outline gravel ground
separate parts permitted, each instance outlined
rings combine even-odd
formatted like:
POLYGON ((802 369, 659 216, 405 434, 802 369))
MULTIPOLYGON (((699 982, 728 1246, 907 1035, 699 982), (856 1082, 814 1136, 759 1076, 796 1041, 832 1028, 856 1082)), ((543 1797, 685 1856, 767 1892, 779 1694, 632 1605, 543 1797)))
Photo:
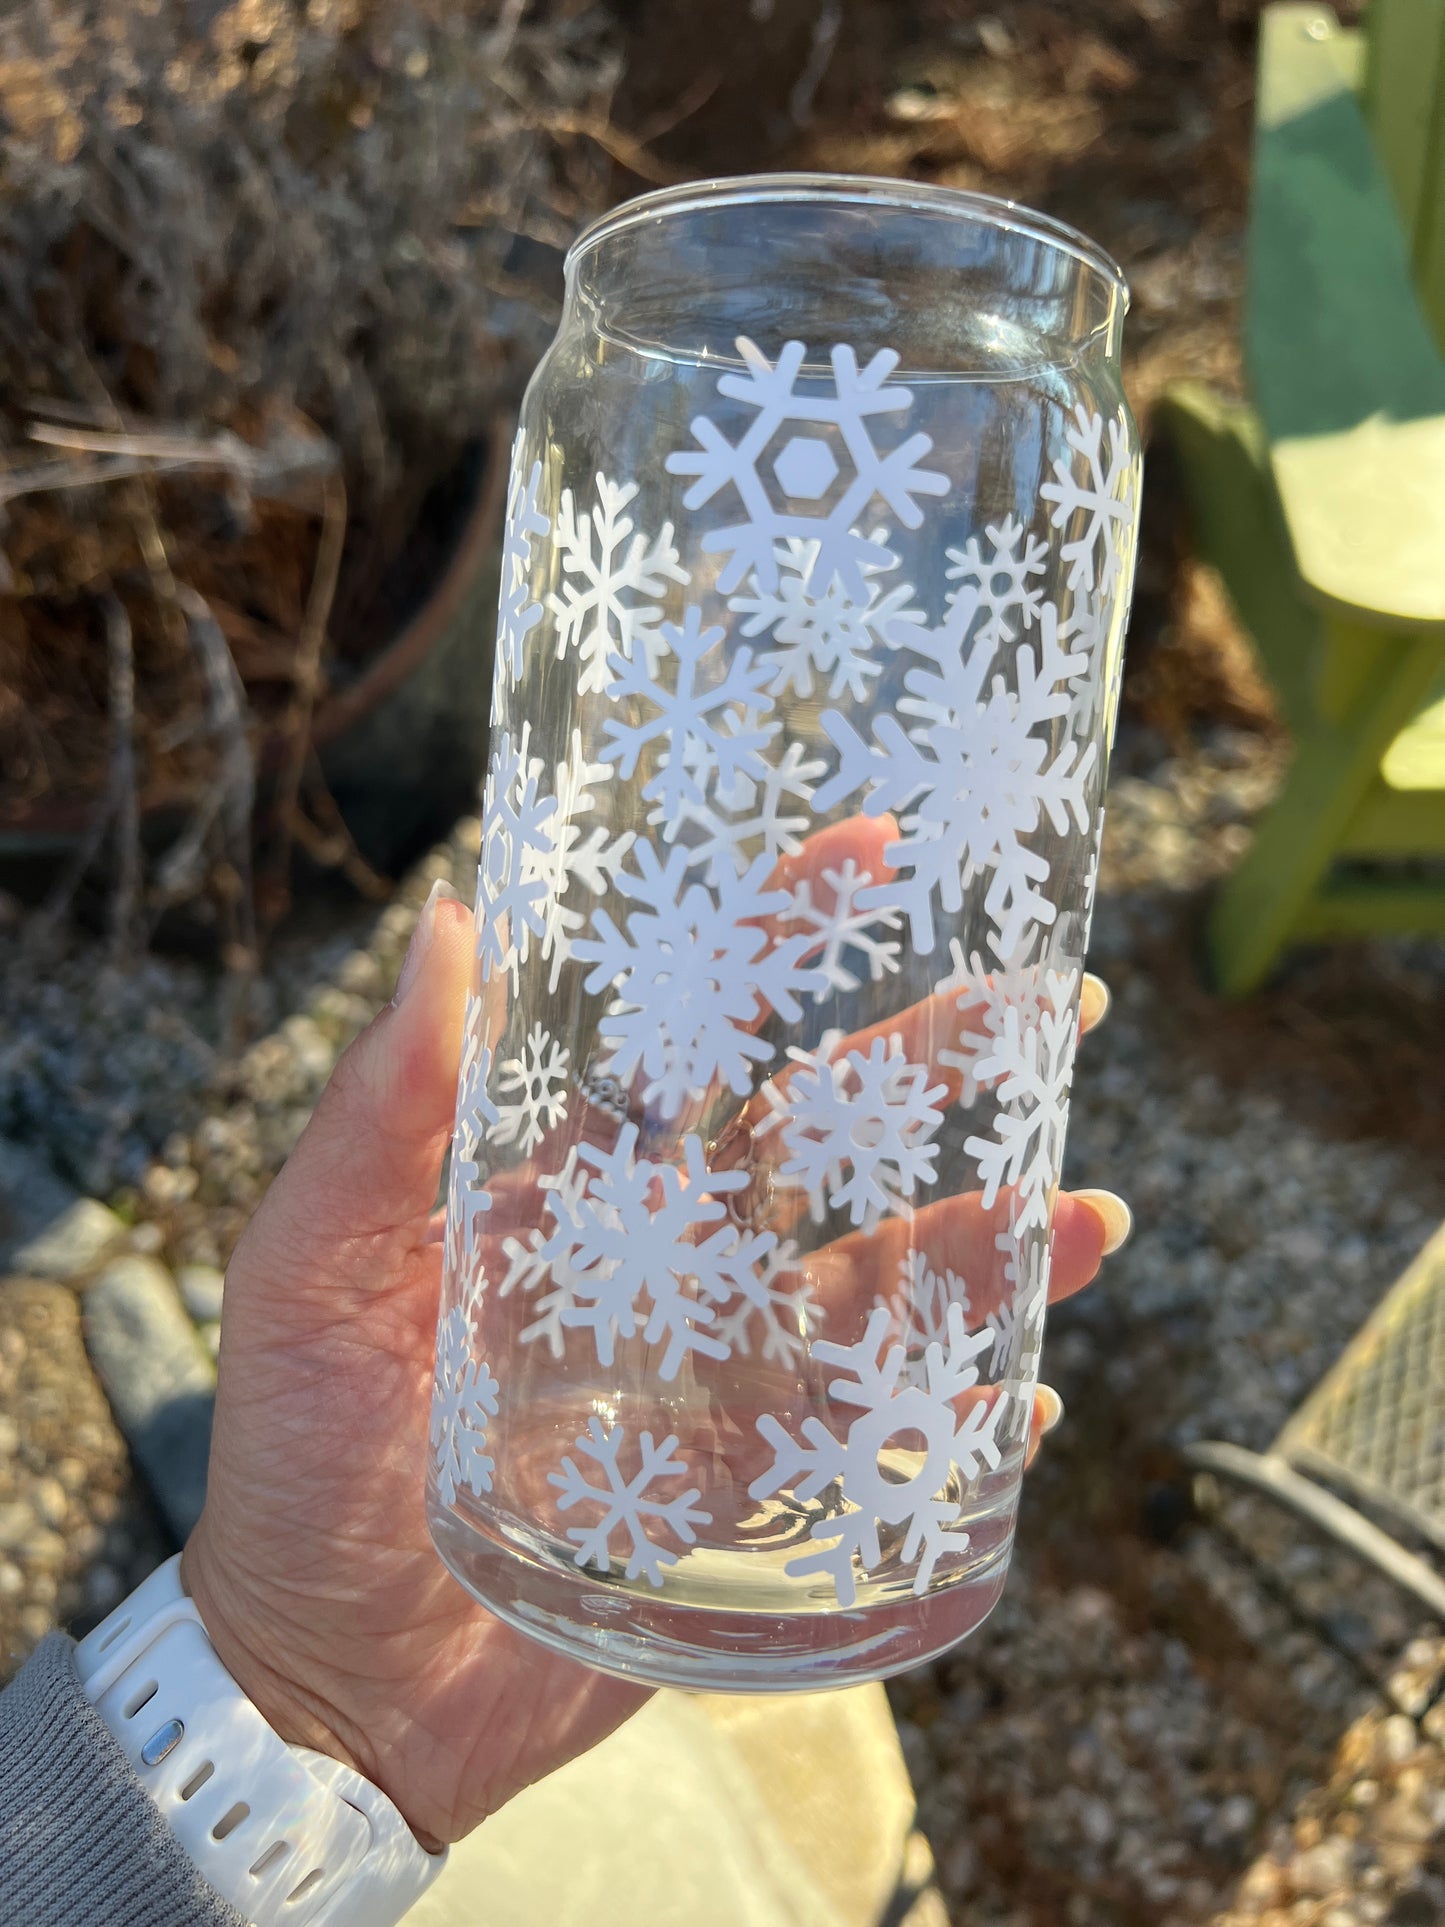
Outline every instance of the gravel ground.
MULTIPOLYGON (((986 1630, 954 1657, 895 1682, 894 1704, 953 1918, 985 1927, 1341 1926, 1445 1920, 1445 1709, 1433 1704, 1445 1647, 1395 1590, 1258 1501, 1220 1492, 1207 1515, 1177 1456, 1180 1443, 1209 1435, 1264 1446, 1445 1213, 1439 1103, 1424 1042, 1441 1031, 1442 955, 1428 946, 1363 948, 1306 958, 1242 1011, 1223 1010, 1201 989, 1194 961, 1202 889, 1235 859, 1279 769, 1271 739, 1219 730, 1185 757, 1135 728, 1116 759, 1094 962, 1116 992, 1109 1020, 1088 1044, 1075 1102, 1069 1181, 1116 1187, 1135 1205, 1137 1232, 1094 1289, 1052 1320, 1046 1367, 1069 1411, 1030 1486, 1014 1580, 986 1630)), ((463 823, 382 913, 332 910, 276 958, 256 1008, 266 1033, 235 1061, 224 1057, 225 1003, 200 967, 153 961, 134 974, 107 971, 73 938, 38 957, 11 943, 0 966, 0 1126, 38 1147, 71 1182, 116 1206, 128 1243, 169 1266, 207 1326, 215 1274, 343 1046, 390 986, 417 906, 437 873, 469 886, 477 826, 463 823)), ((76 1288, 27 1280, 0 1286, 0 1646, 16 1660, 53 1620, 98 1612, 166 1548, 155 1514, 128 1479, 123 1448, 84 1362, 76 1288)))

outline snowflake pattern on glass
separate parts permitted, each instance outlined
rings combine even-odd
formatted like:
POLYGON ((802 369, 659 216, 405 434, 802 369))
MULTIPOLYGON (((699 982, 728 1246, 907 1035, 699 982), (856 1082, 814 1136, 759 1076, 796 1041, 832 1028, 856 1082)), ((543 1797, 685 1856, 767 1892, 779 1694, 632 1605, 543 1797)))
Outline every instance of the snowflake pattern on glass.
POLYGON ((535 459, 528 469, 522 440, 519 435, 513 450, 500 572, 500 597, 497 639, 498 672, 515 682, 522 672, 526 638, 543 618, 542 605, 531 597, 531 540, 548 535, 551 524, 537 504, 542 477, 542 463, 535 459))
POLYGON ((585 1142, 576 1151, 591 1173, 584 1188, 558 1186, 549 1193, 545 1206, 556 1227, 535 1251, 539 1265, 563 1266, 571 1301, 559 1310, 560 1326, 591 1331, 598 1362, 611 1365, 617 1340, 640 1330, 648 1345, 665 1345, 657 1370, 662 1380, 673 1380, 690 1353, 721 1359, 729 1346, 712 1331, 719 1309, 741 1296, 762 1307, 767 1298, 764 1267, 777 1244, 775 1233, 753 1233, 734 1224, 724 1199, 750 1182, 745 1170, 709 1172, 702 1141, 693 1133, 683 1139, 681 1165, 637 1158, 638 1126, 624 1124, 611 1151, 585 1142))
POLYGON ((1132 550, 1136 520, 1136 468, 1130 453, 1128 426, 1123 410, 1107 423, 1107 454, 1105 450, 1106 423, 1079 403, 1065 438, 1071 455, 1055 457, 1052 481, 1041 485, 1040 497, 1053 504, 1051 520, 1055 529, 1080 528, 1062 544, 1062 555, 1069 564, 1068 585, 1072 590, 1112 592, 1117 585, 1132 550), (1082 457, 1084 473, 1081 479, 1074 471, 1073 456, 1082 457))
POLYGON ((901 915, 886 908, 860 909, 859 894, 874 887, 872 874, 862 869, 854 858, 848 856, 837 869, 823 868, 817 881, 804 877, 795 891, 790 928, 801 927, 814 933, 804 954, 823 980, 814 994, 817 1002, 830 993, 858 990, 862 981, 854 965, 866 965, 869 980, 876 983, 899 970, 900 943, 882 933, 901 929, 901 915))
POLYGON ((560 1046, 541 1024, 532 1026, 519 1057, 502 1060, 497 1079, 498 1094, 510 1094, 510 1100, 495 1104, 496 1118, 487 1131, 490 1140, 499 1144, 516 1144, 523 1156, 534 1150, 550 1130, 566 1116, 568 1098, 567 1079, 568 1050, 560 1046))
POLYGON ((777 545, 796 537, 816 544, 807 581, 813 592, 824 591, 835 577, 855 602, 867 602, 866 570, 888 566, 894 559, 880 540, 859 534, 854 525, 877 499, 905 529, 919 528, 924 515, 915 498, 947 493, 948 477, 919 465, 933 446, 929 436, 917 432, 889 450, 874 440, 880 417, 907 415, 913 400, 911 389, 888 381, 900 358, 892 350, 879 350, 862 370, 851 347, 839 344, 831 350, 832 384, 805 370, 806 346, 789 340, 774 367, 751 340, 740 336, 736 345, 747 372, 721 376, 717 394, 753 412, 736 444, 709 417, 701 414, 690 423, 697 448, 669 454, 665 467, 674 474, 697 477, 683 498, 687 509, 698 509, 726 488, 736 492, 745 521, 708 532, 703 549, 727 557, 717 582, 724 595, 738 589, 750 575, 761 592, 778 589, 777 545), (765 463, 790 507, 779 509, 761 467, 765 463), (837 498, 821 514, 816 506, 835 492, 837 498))
POLYGON ((530 724, 524 724, 518 738, 504 731, 493 752, 484 790, 477 904, 477 945, 483 983, 496 971, 509 970, 515 982, 530 936, 544 934, 547 886, 542 867, 555 850, 552 826, 556 808, 555 798, 538 796, 543 760, 530 754, 530 724))
POLYGON ((971 1304, 966 1281, 950 1268, 933 1269, 924 1251, 912 1247, 900 1258, 897 1285, 890 1296, 878 1295, 874 1305, 890 1312, 893 1332, 905 1347, 907 1381, 925 1383, 925 1361, 929 1345, 947 1342, 949 1310, 956 1305, 967 1320, 971 1304))
POLYGON ((655 1482, 686 1477, 690 1469, 677 1454, 678 1437, 670 1436, 657 1445, 650 1432, 642 1432, 638 1441, 638 1470, 628 1478, 620 1465, 627 1434, 623 1426, 608 1428, 595 1416, 575 1446, 601 1472, 603 1484, 594 1483, 569 1455, 562 1460, 560 1472, 547 1475, 551 1484, 559 1489, 558 1511, 567 1511, 577 1505, 601 1505, 601 1517, 591 1526, 568 1526, 567 1537, 576 1544, 575 1563, 605 1572, 611 1569, 610 1541, 619 1530, 626 1536, 628 1554, 623 1574, 628 1581, 644 1575, 654 1588, 662 1587, 664 1569, 676 1565, 679 1555, 651 1540, 646 1529, 649 1520, 663 1524, 687 1547, 695 1543, 697 1526, 711 1523, 710 1515, 696 1505, 701 1491, 695 1486, 666 1498, 649 1495, 655 1482))
POLYGON ((922 1384, 906 1380, 904 1344, 889 1339, 892 1319, 886 1307, 872 1311, 862 1340, 852 1347, 821 1340, 813 1345, 813 1359, 846 1374, 827 1383, 829 1401, 859 1409, 841 1440, 817 1416, 804 1419, 797 1440, 772 1413, 759 1417, 756 1429, 773 1454, 773 1465, 750 1485, 750 1496, 762 1500, 788 1488, 796 1501, 809 1504, 833 1486, 847 1510, 830 1505, 809 1531, 819 1549, 789 1562, 785 1570, 800 1577, 817 1572, 831 1576, 839 1605, 852 1606, 856 1597, 855 1559, 865 1573, 873 1573, 883 1560, 879 1527, 907 1527, 898 1556, 904 1565, 918 1561, 911 1588, 916 1597, 927 1589, 940 1556, 967 1550, 969 1534, 947 1526, 958 1513, 958 1497, 947 1490, 957 1475, 967 1482, 1001 1462, 996 1436, 1005 1401, 982 1393, 959 1414, 953 1401, 979 1384, 978 1356, 993 1343, 989 1332, 968 1335, 960 1306, 948 1310, 946 1341, 928 1345, 922 1384), (923 1452, 886 1451, 899 1434, 922 1435, 923 1452))
POLYGON ((788 1047, 793 1066, 783 1080, 763 1087, 771 1114, 756 1128, 759 1138, 780 1126, 786 1154, 776 1173, 779 1185, 807 1190, 813 1221, 822 1222, 828 1208, 848 1210, 852 1224, 871 1231, 884 1214, 906 1208, 920 1184, 932 1182, 937 1151, 932 1141, 944 1119, 937 1102, 947 1094, 945 1085, 929 1085, 929 1068, 909 1060, 897 1035, 875 1036, 867 1052, 855 1048, 836 1056, 838 1040, 834 1033, 814 1052, 788 1047))
POLYGON ((986 998, 1001 998, 986 1050, 971 1061, 977 1082, 992 1089, 998 1107, 991 1135, 969 1135, 963 1148, 977 1160, 985 1209, 992 1208, 1005 1184, 1011 1188, 1017 1204, 1018 1231, 1049 1224, 1061 1168, 1078 1021, 1079 969, 1041 971, 1038 995, 1031 1014, 985 978, 979 989, 986 998))
POLYGON ((971 590, 983 615, 976 634, 977 643, 990 647, 1015 640, 1019 627, 1028 628, 1039 618, 1043 591, 1030 580, 1045 573, 1046 542, 1029 534, 1011 517, 984 530, 990 553, 984 554, 977 536, 970 538, 963 550, 949 548, 947 577, 971 590))
POLYGON ((478 1496, 491 1489, 495 1466, 486 1452, 488 1422, 498 1414, 498 1384, 484 1363, 473 1358, 471 1322, 462 1307, 455 1307, 440 1321, 437 1338, 434 1386, 429 1432, 438 1489, 445 1504, 453 1505, 462 1486, 478 1496))
POLYGON ((886 532, 878 528, 869 538, 877 554, 888 559, 865 565, 866 595, 854 597, 835 576, 816 594, 811 586, 819 543, 794 538, 777 550, 778 578, 776 589, 730 599, 729 609, 748 618, 740 632, 749 638, 770 632, 772 645, 759 650, 759 659, 771 675, 770 694, 812 697, 815 677, 828 698, 865 700, 882 669, 887 632, 924 617, 913 605, 914 591, 905 583, 886 589, 878 578, 897 564, 886 544, 886 532))
POLYGON ((559 660, 575 650, 580 663, 576 686, 580 694, 607 690, 616 660, 642 662, 648 675, 656 675, 659 646, 657 625, 668 583, 686 585, 689 577, 680 565, 670 522, 653 539, 638 531, 625 511, 638 495, 638 483, 620 485, 600 473, 596 479, 597 502, 590 512, 579 514, 572 491, 564 489, 558 509, 557 542, 563 576, 559 591, 549 594, 548 607, 556 621, 556 653, 559 660))

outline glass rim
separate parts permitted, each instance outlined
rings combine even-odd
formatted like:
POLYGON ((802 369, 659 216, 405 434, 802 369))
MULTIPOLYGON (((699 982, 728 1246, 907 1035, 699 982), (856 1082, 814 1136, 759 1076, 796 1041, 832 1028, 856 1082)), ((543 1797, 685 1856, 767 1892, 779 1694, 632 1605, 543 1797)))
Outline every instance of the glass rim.
POLYGON ((569 271, 601 242, 659 214, 683 213, 712 206, 762 202, 814 202, 893 207, 903 210, 943 212, 984 221, 1053 245, 1096 271, 1114 286, 1127 307, 1130 290, 1122 268, 1107 251, 1071 225, 1015 200, 993 195, 888 177, 824 172, 781 172, 704 178, 654 190, 629 199, 588 223, 568 246, 564 266, 569 271))

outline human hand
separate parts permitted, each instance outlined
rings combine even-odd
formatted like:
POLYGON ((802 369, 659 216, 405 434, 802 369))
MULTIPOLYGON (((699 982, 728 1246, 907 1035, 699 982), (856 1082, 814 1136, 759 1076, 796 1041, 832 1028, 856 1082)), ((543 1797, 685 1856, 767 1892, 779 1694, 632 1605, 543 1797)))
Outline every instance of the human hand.
MULTIPOLYGON (((207 1507, 185 1552, 182 1575, 222 1660, 281 1736, 349 1762, 386 1791, 422 1838, 433 1843, 460 1838, 520 1789, 597 1742, 643 1701, 645 1692, 552 1654, 488 1615, 446 1572, 429 1543, 423 1500, 441 1246, 432 1208, 452 1124, 463 1011, 472 970, 473 919, 461 903, 434 895, 423 916, 394 1001, 344 1055, 303 1136, 238 1244, 229 1275, 207 1507)), ((1059 1197, 1050 1297, 1068 1296, 1091 1279, 1114 1229, 1093 1201, 1059 1197)), ((1030 1451, 1059 1409, 1042 1387, 1033 1410, 1030 1451)))

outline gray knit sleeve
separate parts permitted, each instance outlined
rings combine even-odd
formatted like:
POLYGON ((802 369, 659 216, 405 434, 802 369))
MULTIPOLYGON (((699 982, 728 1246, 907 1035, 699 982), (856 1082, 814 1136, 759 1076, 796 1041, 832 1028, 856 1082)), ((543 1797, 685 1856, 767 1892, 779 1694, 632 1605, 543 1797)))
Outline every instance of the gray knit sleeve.
POLYGON ((0 1923, 5 1927, 246 1927, 242 1916, 205 1883, 130 1767, 116 1741, 84 1694, 75 1666, 73 1642, 59 1633, 44 1640, 0 1698, 0 1923))

